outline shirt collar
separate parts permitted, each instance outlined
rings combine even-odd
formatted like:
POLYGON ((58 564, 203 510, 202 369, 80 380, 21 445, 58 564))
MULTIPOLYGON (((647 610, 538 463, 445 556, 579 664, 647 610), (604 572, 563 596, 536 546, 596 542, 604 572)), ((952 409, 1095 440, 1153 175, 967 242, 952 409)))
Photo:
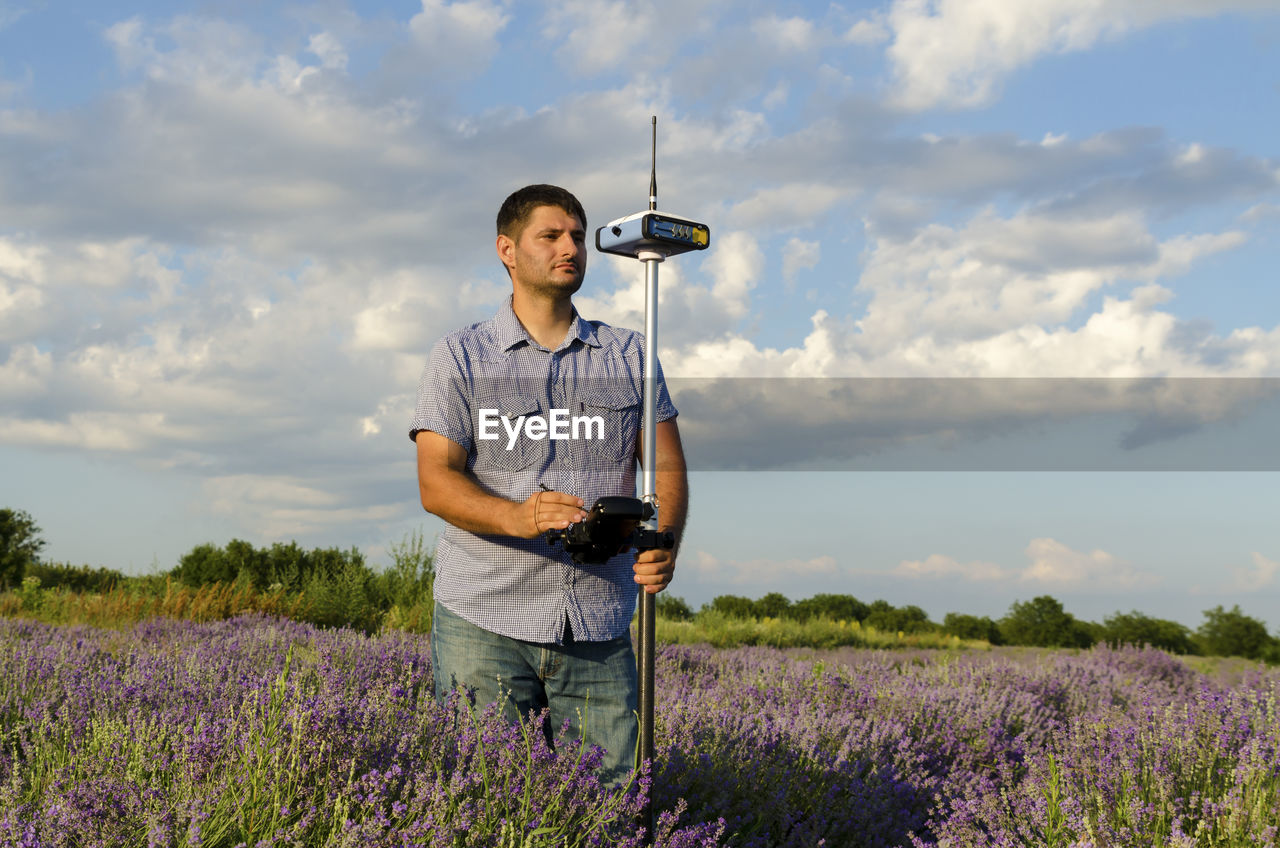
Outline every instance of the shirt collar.
MULTIPOLYGON (((506 352, 522 342, 532 345, 536 344, 513 311, 510 295, 496 314, 494 321, 497 343, 500 349, 506 352)), ((601 346, 594 326, 582 318, 574 306, 573 319, 568 338, 577 339, 590 346, 595 347, 601 346)))

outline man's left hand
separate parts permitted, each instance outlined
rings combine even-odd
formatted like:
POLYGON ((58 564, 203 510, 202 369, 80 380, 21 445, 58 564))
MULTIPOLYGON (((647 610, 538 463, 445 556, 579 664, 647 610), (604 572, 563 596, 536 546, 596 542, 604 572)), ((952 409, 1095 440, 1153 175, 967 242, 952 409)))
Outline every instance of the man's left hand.
POLYGON ((643 586, 646 593, 655 594, 662 591, 672 581, 675 565, 674 551, 663 549, 653 549, 638 553, 634 564, 635 582, 643 586))

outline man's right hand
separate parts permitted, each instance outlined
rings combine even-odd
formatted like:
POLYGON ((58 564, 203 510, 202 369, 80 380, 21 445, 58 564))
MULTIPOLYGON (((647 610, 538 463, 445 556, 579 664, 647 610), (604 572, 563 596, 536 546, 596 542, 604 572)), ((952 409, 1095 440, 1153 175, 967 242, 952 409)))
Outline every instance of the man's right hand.
POLYGON ((558 491, 538 491, 516 507, 513 524, 508 534, 521 538, 532 539, 549 530, 567 528, 570 524, 585 520, 587 516, 583 501, 578 497, 558 491))

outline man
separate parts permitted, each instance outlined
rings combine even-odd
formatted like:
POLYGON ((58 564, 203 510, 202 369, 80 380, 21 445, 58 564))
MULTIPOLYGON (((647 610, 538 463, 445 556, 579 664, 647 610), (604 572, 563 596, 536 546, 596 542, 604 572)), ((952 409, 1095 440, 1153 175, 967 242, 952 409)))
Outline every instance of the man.
MULTIPOLYGON (((624 553, 601 565, 575 565, 563 551, 546 543, 543 533, 583 520, 594 501, 601 496, 634 496, 640 435, 644 350, 640 334, 580 318, 571 300, 583 282, 587 258, 585 213, 575 196, 556 186, 532 185, 512 193, 498 212, 496 250, 512 281, 512 297, 492 319, 449 334, 434 347, 422 377, 410 433, 416 444, 422 506, 450 524, 438 542, 432 644, 436 697, 442 701, 459 685, 475 689, 477 704, 500 702, 511 720, 527 720, 531 710, 549 709, 548 737, 568 721, 571 734, 607 750, 600 777, 604 786, 622 783, 636 763, 636 669, 629 631, 638 586, 650 594, 662 591, 673 578, 676 550, 624 553)), ((675 411, 659 370, 656 482, 661 526, 679 540, 686 516, 687 478, 675 411)))

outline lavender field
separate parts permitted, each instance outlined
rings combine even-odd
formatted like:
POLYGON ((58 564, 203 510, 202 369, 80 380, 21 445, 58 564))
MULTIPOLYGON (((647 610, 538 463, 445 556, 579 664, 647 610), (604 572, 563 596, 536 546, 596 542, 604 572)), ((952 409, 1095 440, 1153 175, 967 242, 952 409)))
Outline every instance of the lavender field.
POLYGON ((391 632, 376 638, 253 615, 206 625, 157 619, 120 632, 0 619, 0 844, 14 846, 481 846, 638 845, 635 817, 649 788, 661 816, 656 841, 665 846, 1251 846, 1276 844, 1280 813, 1280 670, 1255 669, 1208 677, 1159 651, 1095 649, 1078 655, 1023 652, 715 650, 690 646, 660 649, 655 776, 626 791, 603 792, 593 776, 595 754, 563 740, 550 750, 540 734, 461 707, 433 704, 427 638, 391 632))

